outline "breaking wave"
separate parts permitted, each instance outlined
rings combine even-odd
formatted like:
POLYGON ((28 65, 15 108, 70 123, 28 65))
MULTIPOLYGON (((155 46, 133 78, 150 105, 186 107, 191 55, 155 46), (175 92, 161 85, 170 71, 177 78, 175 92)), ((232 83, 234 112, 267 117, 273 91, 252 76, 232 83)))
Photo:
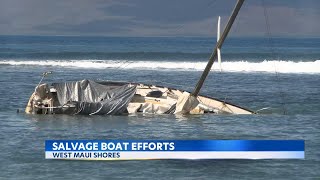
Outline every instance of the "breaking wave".
MULTIPOLYGON (((53 66, 69 68, 75 68, 102 69, 107 68, 118 69, 128 69, 151 70, 161 70, 184 71, 202 71, 207 63, 205 62, 194 62, 164 61, 142 61, 120 60, 119 61, 113 60, 45 60, 33 61, 11 60, 1 60, 0 65, 23 66, 53 66)), ((235 61, 229 61, 222 62, 222 71, 227 72, 266 72, 273 73, 277 72, 282 73, 309 73, 316 74, 320 73, 320 60, 305 62, 283 61, 268 61, 266 60, 261 62, 235 61)), ((219 66, 216 62, 213 66, 213 70, 219 70, 219 66)))

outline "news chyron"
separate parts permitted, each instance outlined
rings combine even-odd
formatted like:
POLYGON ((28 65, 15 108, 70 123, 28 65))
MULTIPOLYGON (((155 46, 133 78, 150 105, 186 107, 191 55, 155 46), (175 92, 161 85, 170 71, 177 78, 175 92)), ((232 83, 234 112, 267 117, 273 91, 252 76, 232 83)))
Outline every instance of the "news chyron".
POLYGON ((305 144, 303 140, 46 140, 45 145, 45 159, 54 159, 89 160, 143 160, 166 159, 304 159, 305 155, 305 144))

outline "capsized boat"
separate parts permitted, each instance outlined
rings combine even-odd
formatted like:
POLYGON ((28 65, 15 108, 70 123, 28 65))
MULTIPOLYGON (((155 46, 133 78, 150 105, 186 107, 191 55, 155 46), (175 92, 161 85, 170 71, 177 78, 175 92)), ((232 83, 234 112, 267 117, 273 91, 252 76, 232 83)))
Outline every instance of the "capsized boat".
MULTIPOLYGON (((89 80, 82 80, 80 81, 57 83, 49 85, 45 83, 38 85, 30 98, 27 106, 25 112, 29 114, 73 114, 96 115, 105 115, 124 114, 139 113, 174 114, 180 113, 186 104, 185 102, 190 94, 189 92, 172 88, 145 84, 135 83, 119 82, 103 81, 97 82, 89 80)), ((213 98, 199 95, 196 99, 191 101, 189 114, 217 113, 232 114, 253 114, 254 112, 245 108, 213 98)))
POLYGON ((170 114, 201 114, 205 113, 248 114, 254 114, 254 112, 245 108, 220 100, 210 97, 199 95, 200 90, 216 58, 220 59, 220 49, 244 1, 245 0, 238 0, 236 5, 222 34, 218 41, 216 47, 211 55, 207 65, 194 90, 192 93, 186 91, 173 88, 137 83, 116 82, 104 81, 99 82, 88 80, 83 80, 70 82, 54 83, 50 85, 45 83, 41 83, 43 79, 48 73, 44 73, 43 77, 30 98, 26 108, 25 112, 29 114, 73 114, 96 115, 109 115, 120 114, 143 113, 170 114))

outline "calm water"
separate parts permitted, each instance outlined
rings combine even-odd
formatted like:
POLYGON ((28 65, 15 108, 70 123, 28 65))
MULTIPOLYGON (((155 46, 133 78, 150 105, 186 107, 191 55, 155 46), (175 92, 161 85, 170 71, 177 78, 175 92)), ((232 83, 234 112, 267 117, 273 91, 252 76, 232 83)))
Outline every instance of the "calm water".
POLYGON ((214 39, 206 38, 113 38, 91 37, 48 37, 0 36, 0 106, 1 110, 0 115, 0 179, 94 179, 129 178, 184 179, 188 177, 192 179, 320 179, 320 157, 320 125, 319 121, 320 99, 319 93, 320 79, 320 39, 298 39, 278 38, 273 40, 272 45, 264 38, 237 38, 228 40, 223 50, 223 71, 210 73, 201 94, 217 97, 254 110, 269 107, 263 114, 250 116, 240 115, 214 115, 192 116, 157 115, 109 116, 67 116, 61 115, 49 116, 17 114, 16 109, 23 110, 30 96, 44 71, 53 71, 52 75, 46 78, 44 82, 53 82, 69 80, 92 79, 131 81, 158 84, 192 91, 198 79, 213 46, 214 39), (111 162, 44 160, 44 143, 45 139, 303 139, 306 143, 306 160, 167 160, 145 161, 121 161, 111 162))

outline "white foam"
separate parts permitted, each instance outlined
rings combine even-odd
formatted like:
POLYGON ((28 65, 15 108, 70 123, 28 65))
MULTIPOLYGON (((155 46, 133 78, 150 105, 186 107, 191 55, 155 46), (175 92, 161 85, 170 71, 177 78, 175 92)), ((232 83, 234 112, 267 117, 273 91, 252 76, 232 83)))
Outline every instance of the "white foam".
MULTIPOLYGON (((123 60, 119 61, 111 60, 45 60, 33 61, 11 60, 1 60, 0 65, 25 66, 53 66, 75 68, 84 68, 97 69, 114 68, 147 70, 151 70, 190 71, 201 71, 205 68, 206 62, 189 62, 167 61, 131 61, 123 60)), ((262 62, 234 61, 230 62, 222 62, 222 70, 225 72, 266 72, 273 73, 277 72, 282 73, 320 73, 320 60, 310 61, 306 62, 282 61, 268 61, 266 60, 262 62)), ((214 64, 213 67, 214 70, 219 70, 218 64, 214 64)))

